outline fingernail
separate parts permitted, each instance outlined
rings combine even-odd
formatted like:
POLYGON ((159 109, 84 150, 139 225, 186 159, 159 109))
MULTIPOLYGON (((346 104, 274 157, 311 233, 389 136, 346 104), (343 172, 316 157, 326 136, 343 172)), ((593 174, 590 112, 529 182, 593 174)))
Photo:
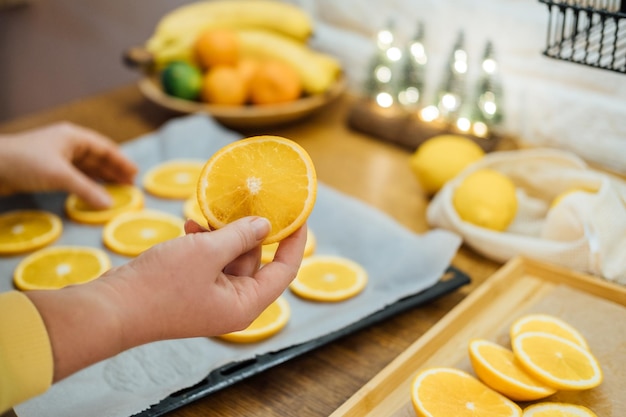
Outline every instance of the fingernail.
POLYGON ((271 229, 271 224, 266 218, 262 217, 255 217, 250 224, 255 234, 256 240, 261 240, 265 238, 269 233, 271 229))

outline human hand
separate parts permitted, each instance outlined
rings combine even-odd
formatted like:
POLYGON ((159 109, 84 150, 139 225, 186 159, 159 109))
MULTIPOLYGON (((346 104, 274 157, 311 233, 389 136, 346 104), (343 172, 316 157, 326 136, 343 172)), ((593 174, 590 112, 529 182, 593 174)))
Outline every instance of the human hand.
POLYGON ((134 163, 124 156, 117 145, 111 140, 92 130, 67 122, 55 124, 13 135, 0 135, 0 195, 6 195, 18 192, 63 191, 74 193, 96 208, 106 208, 112 203, 110 197, 96 180, 120 183, 132 183, 137 168, 134 163))

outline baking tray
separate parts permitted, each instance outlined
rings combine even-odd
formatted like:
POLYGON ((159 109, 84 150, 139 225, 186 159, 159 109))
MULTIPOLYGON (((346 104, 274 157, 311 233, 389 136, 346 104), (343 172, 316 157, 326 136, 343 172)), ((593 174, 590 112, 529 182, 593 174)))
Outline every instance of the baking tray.
POLYGON ((208 376, 196 385, 185 389, 171 395, 152 407, 136 415, 143 417, 158 417, 220 390, 275 366, 343 337, 372 325, 381 322, 407 310, 423 305, 470 283, 470 278, 467 274, 451 265, 436 284, 416 294, 408 296, 348 326, 310 341, 286 348, 280 351, 267 353, 246 361, 227 364, 210 372, 208 376))
POLYGON ((415 417, 410 401, 410 388, 414 377, 420 369, 438 366, 456 367, 472 373, 467 354, 467 344, 472 337, 483 337, 503 344, 508 342, 508 328, 514 319, 527 312, 544 312, 559 316, 575 326, 585 335, 604 372, 604 382, 598 387, 588 391, 558 392, 546 400, 569 402, 587 406, 603 417, 626 415, 626 403, 623 396, 623 387, 626 380, 626 353, 623 348, 626 344, 626 287, 559 267, 521 258, 512 259, 481 285, 336 410, 330 417, 415 417))

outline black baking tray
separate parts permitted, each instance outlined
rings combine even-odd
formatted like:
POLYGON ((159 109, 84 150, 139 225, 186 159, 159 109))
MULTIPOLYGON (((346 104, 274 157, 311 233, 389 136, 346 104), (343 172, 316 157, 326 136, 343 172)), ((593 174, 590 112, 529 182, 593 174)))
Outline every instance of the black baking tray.
POLYGON ((466 273, 450 265, 439 281, 432 286, 416 294, 408 296, 348 326, 310 341, 283 349, 279 351, 270 352, 245 361, 230 363, 212 371, 201 381, 193 386, 172 394, 154 406, 134 416, 141 417, 158 417, 184 406, 268 369, 350 334, 390 318, 405 311, 425 304, 454 291, 471 282, 470 278, 466 273))

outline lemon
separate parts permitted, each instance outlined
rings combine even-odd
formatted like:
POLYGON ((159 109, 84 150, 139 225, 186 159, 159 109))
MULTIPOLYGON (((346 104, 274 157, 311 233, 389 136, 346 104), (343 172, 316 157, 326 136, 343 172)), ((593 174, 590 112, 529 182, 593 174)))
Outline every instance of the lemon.
POLYGON ((454 191, 453 196, 453 205, 458 214, 463 220, 478 226, 498 231, 504 231, 513 220, 517 212, 518 203, 516 195, 515 184, 505 175, 493 169, 484 168, 476 171, 465 177, 454 191))
POLYGON ((184 61, 173 61, 164 68, 160 75, 162 85, 165 92, 172 96, 188 100, 196 100, 199 96, 202 86, 202 74, 199 68, 184 61))
POLYGON ((470 139, 459 135, 447 134, 432 137, 423 142, 410 157, 410 164, 413 171, 417 177, 425 192, 432 195, 439 191, 447 181, 453 178, 466 167, 484 156, 484 152, 481 147, 470 139))

